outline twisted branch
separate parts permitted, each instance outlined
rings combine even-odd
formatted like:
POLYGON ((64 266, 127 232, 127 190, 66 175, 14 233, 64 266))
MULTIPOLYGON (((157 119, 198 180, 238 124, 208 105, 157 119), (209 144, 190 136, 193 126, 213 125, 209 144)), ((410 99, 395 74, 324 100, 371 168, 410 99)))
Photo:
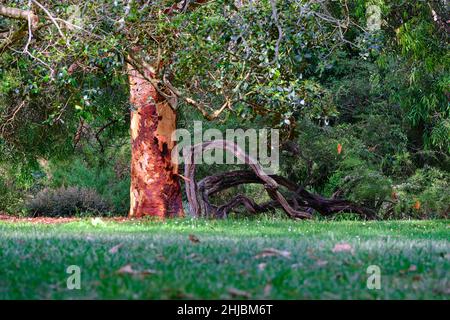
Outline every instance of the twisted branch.
POLYGON ((186 185, 186 191, 189 204, 190 214, 194 217, 210 216, 215 217, 224 217, 237 206, 243 205, 251 213, 264 212, 279 207, 292 219, 307 219, 312 218, 311 210, 313 209, 325 216, 343 212, 355 212, 368 219, 375 219, 375 212, 368 208, 362 207, 350 201, 339 199, 329 199, 309 192, 295 183, 279 175, 267 175, 259 164, 234 143, 226 140, 215 140, 194 145, 188 152, 184 154, 185 168, 184 178, 186 185), (206 177, 197 183, 195 176, 196 165, 195 156, 210 149, 225 149, 232 153, 239 159, 249 166, 253 170, 240 170, 222 173, 206 177), (262 204, 258 204, 253 200, 243 195, 238 195, 222 206, 215 206, 210 203, 209 197, 219 192, 235 186, 250 183, 262 184, 272 201, 262 204), (285 188, 293 194, 287 199, 280 193, 280 186, 285 188))

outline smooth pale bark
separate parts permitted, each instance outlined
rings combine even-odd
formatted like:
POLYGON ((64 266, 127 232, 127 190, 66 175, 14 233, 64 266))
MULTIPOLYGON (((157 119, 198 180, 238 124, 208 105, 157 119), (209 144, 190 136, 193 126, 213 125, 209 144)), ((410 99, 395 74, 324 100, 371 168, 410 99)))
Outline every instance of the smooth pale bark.
POLYGON ((30 17, 31 22, 34 26, 38 21, 38 17, 30 10, 23 10, 16 8, 7 7, 2 5, 0 5, 0 14, 1 16, 5 16, 9 18, 16 19, 28 20, 28 17, 30 17))
MULTIPOLYGON (((130 204, 129 217, 155 216, 160 218, 182 216, 183 212, 181 198, 181 190, 177 173, 177 166, 171 162, 171 152, 174 145, 170 138, 176 127, 176 113, 158 93, 152 84, 147 80, 133 66, 127 65, 128 70, 130 90, 130 102, 132 106, 131 117, 131 138, 132 148, 131 171, 130 204)), ((144 70, 146 78, 154 77, 150 70, 144 70)))

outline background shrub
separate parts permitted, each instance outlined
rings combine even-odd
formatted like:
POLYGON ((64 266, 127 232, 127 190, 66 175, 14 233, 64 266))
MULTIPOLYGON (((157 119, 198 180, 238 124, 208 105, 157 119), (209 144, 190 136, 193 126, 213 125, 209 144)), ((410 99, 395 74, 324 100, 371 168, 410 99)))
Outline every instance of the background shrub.
POLYGON ((15 208, 21 203, 21 199, 19 197, 15 196, 15 190, 14 190, 8 185, 7 181, 0 176, 0 213, 14 211, 14 207, 15 208))
POLYGON ((394 208, 396 217, 400 218, 406 215, 416 218, 447 218, 450 211, 450 177, 449 173, 430 167, 416 170, 415 174, 410 177, 405 182, 395 186, 395 196, 397 201, 394 208))
POLYGON ((6 165, 0 162, 0 213, 11 213, 16 215, 24 213, 24 204, 26 196, 29 190, 31 190, 33 186, 40 184, 41 180, 38 175, 32 177, 32 169, 26 165, 6 165))
POLYGON ((101 197, 111 205, 111 214, 116 215, 127 215, 129 206, 129 198, 130 178, 129 169, 128 150, 113 150, 111 155, 103 155, 104 159, 95 154, 90 157, 74 157, 70 159, 62 161, 51 161, 49 168, 48 186, 52 188, 69 187, 76 187, 92 189, 96 191, 101 197))
POLYGON ((58 216, 74 216, 72 215, 91 213, 104 215, 110 211, 110 207, 107 203, 95 190, 86 188, 74 187, 62 187, 57 189, 52 189, 46 188, 37 193, 36 196, 27 202, 27 209, 30 215, 35 216, 49 216, 53 217, 58 216))

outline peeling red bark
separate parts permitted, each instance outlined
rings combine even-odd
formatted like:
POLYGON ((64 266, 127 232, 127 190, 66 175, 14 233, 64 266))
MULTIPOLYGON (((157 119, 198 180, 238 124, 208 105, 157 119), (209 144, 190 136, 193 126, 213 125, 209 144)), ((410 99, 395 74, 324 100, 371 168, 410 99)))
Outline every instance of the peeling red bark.
MULTIPOLYGON (((140 72, 128 64, 128 71, 130 90, 130 102, 132 106, 131 117, 131 138, 132 148, 131 171, 130 204, 129 217, 153 216, 161 218, 183 216, 181 197, 181 190, 177 173, 177 167, 171 162, 171 152, 174 145, 170 138, 173 131, 176 127, 176 113, 158 93, 154 87, 140 72)), ((146 78, 154 77, 150 70, 144 70, 146 78)))

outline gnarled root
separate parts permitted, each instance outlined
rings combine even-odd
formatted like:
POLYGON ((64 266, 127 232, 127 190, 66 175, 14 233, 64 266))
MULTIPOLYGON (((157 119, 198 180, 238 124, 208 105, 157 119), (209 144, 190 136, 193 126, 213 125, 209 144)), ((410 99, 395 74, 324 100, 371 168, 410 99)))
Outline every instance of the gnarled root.
POLYGON ((308 219, 312 217, 312 208, 326 217, 341 212, 354 212, 369 220, 375 218, 375 212, 371 209, 360 206, 350 201, 338 199, 329 199, 309 192, 288 179, 278 175, 267 175, 259 164, 242 151, 235 143, 224 140, 217 140, 195 145, 185 157, 185 173, 186 189, 190 212, 192 216, 226 217, 228 213, 237 207, 243 205, 249 213, 259 213, 271 210, 278 207, 282 208, 287 215, 294 219, 308 219), (221 173, 206 177, 197 183, 195 179, 195 169, 194 158, 196 154, 214 148, 223 148, 233 153, 253 170, 240 170, 221 173), (262 184, 272 200, 263 204, 258 204, 253 200, 243 195, 237 195, 224 205, 216 206, 210 203, 209 197, 223 190, 243 184, 255 183, 262 184), (280 187, 284 187, 290 194, 287 199, 280 191, 280 187))

